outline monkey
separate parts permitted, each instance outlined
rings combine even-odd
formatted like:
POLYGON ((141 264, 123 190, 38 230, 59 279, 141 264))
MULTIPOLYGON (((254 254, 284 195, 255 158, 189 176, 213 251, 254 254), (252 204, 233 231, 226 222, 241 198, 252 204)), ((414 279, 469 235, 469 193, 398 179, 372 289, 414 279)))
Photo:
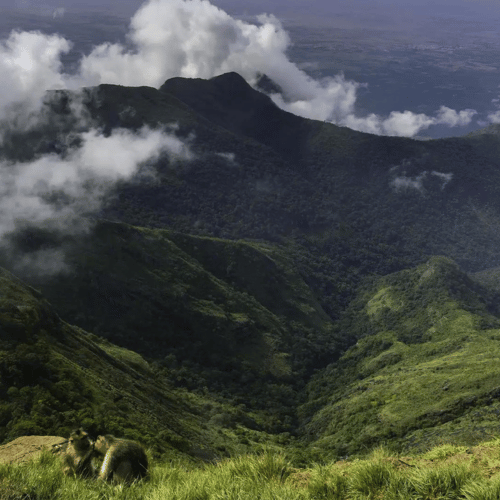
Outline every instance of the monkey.
POLYGON ((66 475, 72 475, 87 478, 94 478, 96 475, 96 471, 93 465, 92 460, 94 456, 94 445, 87 432, 80 428, 72 431, 69 438, 63 457, 63 473, 66 475))
POLYGON ((129 483, 143 478, 147 475, 148 469, 148 459, 145 451, 142 445, 134 441, 123 439, 119 439, 111 435, 99 435, 94 444, 94 449, 95 453, 104 457, 102 465, 99 474, 99 479, 106 481, 111 481, 125 483, 129 483))

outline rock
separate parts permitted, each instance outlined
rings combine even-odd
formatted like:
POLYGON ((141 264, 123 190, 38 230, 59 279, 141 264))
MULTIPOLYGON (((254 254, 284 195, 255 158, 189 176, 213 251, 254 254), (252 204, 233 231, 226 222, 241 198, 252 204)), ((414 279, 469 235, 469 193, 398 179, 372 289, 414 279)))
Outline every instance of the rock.
POLYGON ((67 440, 66 438, 55 436, 22 436, 4 445, 0 446, 0 463, 19 463, 31 460, 39 456, 44 448, 50 449, 55 445, 59 444, 67 440))

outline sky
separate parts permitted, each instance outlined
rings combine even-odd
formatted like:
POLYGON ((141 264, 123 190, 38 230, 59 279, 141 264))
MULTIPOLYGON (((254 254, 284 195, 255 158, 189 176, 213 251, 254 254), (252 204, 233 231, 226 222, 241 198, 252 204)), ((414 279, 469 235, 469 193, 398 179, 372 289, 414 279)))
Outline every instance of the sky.
MULTIPOLYGON (((469 124, 476 114, 474 108, 454 109, 441 105, 431 114, 418 113, 407 110, 395 110, 383 116, 373 113, 362 115, 356 111, 356 102, 362 82, 347 79, 342 73, 324 78, 313 78, 289 58, 288 51, 292 41, 283 23, 283 18, 307 19, 314 18, 323 24, 347 15, 370 27, 379 23, 410 23, 419 16, 464 16, 468 19, 486 17, 490 20, 500 13, 499 0, 408 0, 397 2, 386 0, 277 0, 273 1, 207 0, 149 0, 143 3, 133 0, 107 0, 103 2, 74 0, 0 0, 0 12, 25 13, 62 20, 71 12, 105 11, 126 18, 126 42, 113 40, 97 43, 86 53, 81 54, 75 72, 67 74, 61 60, 74 46, 71 37, 52 32, 14 30, 0 39, 0 148, 7 130, 27 130, 43 123, 45 91, 49 89, 70 89, 76 92, 72 105, 76 117, 88 126, 80 135, 79 146, 72 146, 64 158, 51 154, 26 163, 17 163, 1 160, 0 237, 29 222, 41 225, 75 227, 73 219, 91 207, 97 209, 111 186, 119 180, 132 178, 144 165, 164 155, 183 161, 190 161, 189 145, 183 144, 175 135, 175 123, 170 129, 158 130, 143 129, 136 134, 118 128, 108 138, 91 125, 78 100, 78 89, 103 83, 158 87, 171 77, 210 78, 232 70, 241 74, 250 85, 256 85, 259 75, 265 73, 284 90, 270 96, 280 108, 304 117, 320 120, 374 134, 413 137, 434 125, 458 129, 469 124), (64 192, 67 202, 56 206, 47 199, 53 191, 64 192), (89 180, 100 188, 88 191, 89 180)), ((490 113, 490 123, 500 122, 500 112, 490 113)), ((49 261, 46 254, 38 260, 49 261)))
MULTIPOLYGON (((213 0, 213 4, 237 15, 245 13, 251 14, 272 13, 278 15, 301 15, 305 12, 318 17, 337 14, 341 12, 350 12, 354 14, 368 10, 372 12, 386 11, 390 13, 418 12, 423 15, 447 14, 472 16, 472 18, 498 15, 498 0, 250 0, 213 0)), ((64 8, 70 11, 106 11, 127 16, 131 16, 142 4, 142 0, 50 0, 46 1, 34 0, 0 0, 0 8, 13 9, 27 9, 38 10, 46 8, 64 8)))

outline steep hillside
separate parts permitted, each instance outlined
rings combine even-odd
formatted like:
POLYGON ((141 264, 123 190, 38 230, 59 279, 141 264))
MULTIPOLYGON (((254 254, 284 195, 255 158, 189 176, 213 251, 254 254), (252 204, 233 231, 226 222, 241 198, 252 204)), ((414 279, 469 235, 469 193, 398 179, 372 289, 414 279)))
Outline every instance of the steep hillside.
MULTIPOLYGON (((194 396, 175 388, 139 355, 66 323, 60 319, 51 306, 38 292, 0 268, 0 442, 5 442, 22 435, 47 434, 67 436, 72 428, 81 425, 94 434, 107 432, 140 440, 150 447, 156 456, 173 457, 185 454, 205 459, 250 448, 240 443, 242 430, 239 437, 227 427, 244 429, 243 421, 256 430, 259 426, 251 417, 206 396, 194 396)), ((247 431, 259 436, 257 430, 247 431)))
MULTIPOLYGON (((94 229, 85 237, 66 244, 66 263, 69 271, 49 277, 31 277, 65 320, 154 360, 176 384, 201 391, 204 387, 217 394, 236 399, 237 403, 264 410, 273 416, 275 429, 289 430, 294 417, 298 394, 313 369, 327 364, 352 342, 345 334, 335 330, 329 317, 322 309, 316 297, 294 269, 293 261, 279 248, 266 244, 190 236, 165 230, 148 229, 97 220, 94 229)), ((30 234, 37 243, 33 250, 50 243, 50 233, 30 234)))
MULTIPOLYGON (((19 228, 4 237, 0 251, 0 264, 41 290, 64 321, 110 340, 115 347, 84 335, 80 337, 114 359, 133 360, 135 372, 149 366, 157 383, 190 389, 192 401, 208 399, 215 425, 232 444, 242 437, 252 446, 261 432, 304 434, 317 449, 343 456, 388 440, 397 447, 424 447, 435 438, 477 440, 496 430, 498 309, 493 298, 497 284, 490 270, 500 263, 500 138, 495 127, 465 137, 422 142, 404 138, 375 136, 297 117, 278 109, 271 100, 234 73, 207 80, 172 79, 158 89, 102 85, 77 92, 48 92, 43 124, 25 133, 6 131, 0 154, 7 166, 49 154, 63 157, 80 143, 79 133, 98 126, 106 136, 116 129, 166 128, 192 152, 190 160, 176 161, 161 154, 150 174, 115 183, 101 208, 82 217, 90 230, 82 236, 19 221, 19 228), (64 272, 41 276, 25 265, 38 250, 64 256, 64 272), (474 274, 474 283, 463 272, 474 274)), ((219 443, 193 425, 201 437, 186 437, 189 443, 219 443)), ((20 400, 15 419, 30 411, 14 388, 11 392, 20 400)), ((46 204, 65 203, 57 192, 43 200, 46 204)), ((87 416, 77 406, 69 421, 87 416)), ((34 429, 53 426, 49 420, 32 424, 34 429)), ((3 421, 14 415, 8 406, 3 421)), ((50 365, 50 356, 38 365, 50 365)), ((99 415, 93 410, 89 423, 99 415)))
POLYGON ((309 401, 300 410, 303 430, 315 447, 335 455, 345 455, 383 443, 398 449, 424 449, 436 443, 447 442, 470 444, 500 432, 498 417, 500 410, 500 321, 489 312, 484 290, 474 283, 450 260, 442 257, 435 257, 423 265, 375 280, 364 288, 350 307, 343 327, 363 333, 363 337, 336 362, 313 378, 308 387, 309 401))

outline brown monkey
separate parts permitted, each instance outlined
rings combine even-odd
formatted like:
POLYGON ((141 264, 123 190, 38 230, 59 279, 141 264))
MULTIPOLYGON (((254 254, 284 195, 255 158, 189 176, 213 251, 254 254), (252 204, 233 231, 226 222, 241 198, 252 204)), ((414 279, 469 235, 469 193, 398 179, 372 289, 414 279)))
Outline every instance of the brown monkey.
POLYGON ((69 438, 63 457, 63 472, 67 475, 73 475, 87 478, 96 476, 96 471, 93 465, 92 460, 94 454, 93 443, 87 433, 82 428, 73 430, 69 438))
POLYGON ((145 451, 142 445, 134 441, 119 439, 111 435, 102 435, 97 438, 94 444, 95 453, 104 457, 99 475, 99 479, 127 483, 141 479, 147 475, 148 469, 148 459, 145 451))

